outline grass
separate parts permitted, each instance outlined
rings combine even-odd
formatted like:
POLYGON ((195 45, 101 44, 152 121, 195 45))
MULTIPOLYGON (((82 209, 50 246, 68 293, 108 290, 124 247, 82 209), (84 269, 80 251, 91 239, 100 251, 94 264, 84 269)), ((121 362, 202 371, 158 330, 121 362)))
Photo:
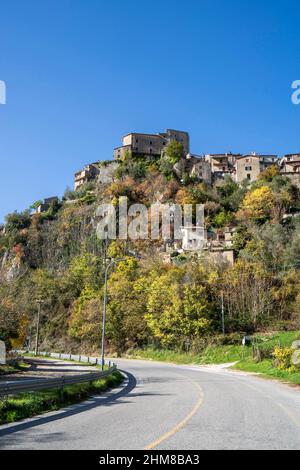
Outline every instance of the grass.
POLYGON ((300 386, 300 369, 294 372, 290 372, 286 370, 281 370, 273 366, 273 363, 271 359, 266 359, 258 363, 251 360, 245 360, 240 362, 234 366, 234 368, 242 371, 258 373, 265 377, 280 380, 285 382, 289 382, 300 386))
POLYGON ((121 373, 117 371, 108 376, 91 383, 90 382, 66 386, 63 391, 59 390, 55 390, 27 393, 22 394, 10 397, 0 400, 0 424, 12 423, 17 421, 50 411, 54 411, 71 404, 77 403, 87 398, 91 395, 100 393, 117 386, 123 381, 123 377, 121 373))
POLYGON ((242 346, 228 345, 226 346, 207 346, 204 351, 200 354, 186 353, 167 350, 158 350, 149 348, 141 350, 131 351, 128 356, 129 358, 142 359, 166 362, 170 362, 178 364, 219 364, 233 362, 240 360, 242 356, 242 346))
POLYGON ((127 357, 132 358, 168 362, 179 364, 193 364, 197 365, 214 364, 237 362, 232 368, 244 371, 258 373, 270 378, 278 379, 300 385, 300 369, 296 371, 292 372, 274 367, 272 357, 272 352, 276 346, 285 347, 290 347, 293 341, 299 337, 299 331, 292 331, 288 332, 274 332, 255 335, 255 342, 254 344, 258 346, 263 359, 259 362, 253 358, 252 346, 246 346, 245 348, 240 344, 219 345, 209 344, 200 354, 187 353, 165 350, 160 350, 148 348, 141 350, 130 351, 127 357))
POLYGON ((26 371, 30 366, 30 365, 25 363, 21 361, 14 364, 0 365, 0 376, 12 374, 14 373, 26 371))

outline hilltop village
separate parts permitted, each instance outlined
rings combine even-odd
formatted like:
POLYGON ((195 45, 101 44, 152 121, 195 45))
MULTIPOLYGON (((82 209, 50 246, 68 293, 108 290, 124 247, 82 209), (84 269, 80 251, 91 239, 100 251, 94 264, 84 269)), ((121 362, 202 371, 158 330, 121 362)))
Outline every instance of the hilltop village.
POLYGON ((210 337, 219 331, 223 304, 226 315, 226 327, 229 332, 250 332, 278 325, 293 328, 299 312, 300 222, 300 153, 285 156, 231 153, 198 155, 191 152, 189 133, 169 129, 159 135, 131 133, 123 137, 123 145, 114 149, 114 158, 90 163, 74 175, 74 188, 67 188, 62 198, 50 197, 34 202, 26 211, 9 213, 0 232, 0 306, 10 324, 10 338, 17 334, 21 344, 36 314, 36 299, 43 299, 47 317, 43 322, 42 347, 85 352, 94 350, 99 342, 100 318, 107 259, 122 259, 109 275, 108 338, 110 350, 120 352, 150 344, 179 348, 190 337, 194 348, 201 348, 203 335, 210 337), (149 212, 157 202, 169 206, 201 205, 205 211, 203 225, 190 226, 184 222, 180 229, 182 237, 178 240, 170 229, 170 238, 133 240, 119 238, 107 242, 96 235, 99 219, 98 208, 105 204, 115 207, 117 216, 120 202, 126 199, 128 209, 138 203, 149 212))
MULTIPOLYGON (((190 257, 193 251, 217 261, 224 261, 233 265, 237 254, 235 248, 236 224, 229 212, 219 211, 218 204, 213 201, 205 201, 212 196, 203 197, 205 190, 221 192, 224 184, 232 184, 235 189, 239 187, 241 192, 245 192, 255 185, 263 175, 269 172, 271 176, 281 176, 287 178, 295 188, 300 188, 300 153, 295 153, 282 156, 258 154, 254 152, 248 154, 232 153, 198 155, 190 151, 190 138, 188 132, 168 129, 163 133, 154 134, 130 133, 123 137, 121 146, 114 149, 112 160, 99 161, 88 164, 74 174, 74 191, 67 191, 62 201, 57 197, 49 197, 32 205, 34 211, 32 215, 37 214, 45 218, 54 213, 62 206, 81 204, 89 206, 96 201, 106 202, 114 200, 123 194, 116 192, 113 185, 125 184, 124 195, 128 192, 126 185, 131 177, 131 185, 138 186, 152 170, 159 179, 162 174, 166 181, 152 195, 151 203, 160 202, 205 203, 206 217, 205 226, 199 231, 197 227, 182 227, 182 240, 176 240, 171 238, 154 245, 162 260, 167 263, 190 257), (202 196, 189 198, 177 198, 180 192, 184 193, 187 187, 192 194, 201 188, 202 196), (164 193, 165 183, 172 189, 168 197, 164 193), (213 221, 210 214, 215 214, 213 221)), ((287 219, 297 214, 297 209, 294 213, 286 212, 282 217, 287 219)), ((0 233, 5 234, 5 226, 1 226, 0 233)), ((140 203, 137 193, 133 200, 140 203)))
POLYGON ((254 152, 244 155, 237 153, 212 154, 198 155, 190 152, 190 138, 187 132, 167 129, 165 133, 151 134, 131 133, 123 137, 123 145, 114 149, 114 160, 105 162, 105 167, 102 162, 90 163, 81 170, 75 173, 74 184, 75 190, 83 184, 96 179, 100 182, 109 182, 113 180, 113 175, 119 163, 129 156, 133 158, 143 158, 147 160, 155 160, 161 157, 170 142, 175 141, 181 144, 183 148, 182 158, 176 164, 174 170, 180 178, 185 174, 209 185, 223 179, 228 175, 237 183, 241 183, 245 180, 252 182, 256 181, 259 175, 269 167, 273 165, 277 166, 280 173, 288 177, 296 184, 300 184, 300 153, 288 154, 281 158, 276 155, 261 155, 254 152))
MULTIPOLYGON (((183 185, 186 181, 202 183, 208 187, 219 184, 227 178, 240 185, 249 185, 256 182, 260 175, 270 168, 289 179, 295 185, 300 187, 300 153, 290 154, 280 157, 276 155, 264 155, 253 152, 248 154, 232 153, 198 155, 190 151, 190 138, 188 132, 178 130, 168 129, 163 133, 154 134, 132 133, 128 134, 123 137, 121 146, 114 149, 114 160, 87 164, 84 168, 76 172, 74 178, 74 191, 91 182, 97 182, 97 184, 106 184, 113 183, 117 178, 117 170, 126 161, 130 160, 135 161, 156 162, 163 157, 169 145, 175 142, 181 146, 182 153, 172 167, 172 173, 183 185)), ((194 251, 199 251, 208 253, 215 258, 223 259, 233 264, 234 260, 233 239, 235 228, 233 224, 213 232, 205 230, 205 241, 204 245, 199 237, 196 228, 182 227, 183 239, 181 243, 171 240, 164 244, 162 251, 162 255, 165 261, 170 262, 172 258, 171 254, 174 250, 178 253, 194 251)))

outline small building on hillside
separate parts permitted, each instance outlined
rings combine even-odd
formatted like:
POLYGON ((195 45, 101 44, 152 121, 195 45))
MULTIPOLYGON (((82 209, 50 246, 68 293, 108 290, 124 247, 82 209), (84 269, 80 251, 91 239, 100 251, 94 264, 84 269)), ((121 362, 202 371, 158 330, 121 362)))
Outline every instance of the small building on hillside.
POLYGON ((136 133, 130 133, 124 136, 122 140, 123 145, 114 149, 114 160, 122 160, 127 153, 141 156, 148 158, 160 157, 165 147, 173 140, 177 141, 183 145, 184 153, 186 156, 189 152, 189 135, 187 132, 167 129, 165 133, 152 134, 136 133))
POLYGON ((36 213, 43 213, 45 212, 53 205, 59 204, 59 198, 57 196, 53 197, 45 198, 43 202, 36 208, 36 213))
POLYGON ((300 154, 288 154, 283 157, 280 163, 280 169, 281 173, 300 173, 300 154))
POLYGON ((74 182, 74 190, 77 190, 79 187, 88 182, 96 179, 96 178, 99 173, 99 168, 98 163, 93 163, 86 165, 83 169, 75 173, 74 182))
POLYGON ((237 158, 235 164, 235 178, 238 183, 240 183, 245 180, 249 180, 251 182, 256 181, 259 175, 269 167, 272 165, 278 165, 278 159, 277 155, 260 155, 253 153, 248 155, 244 155, 237 158))
POLYGON ((206 231, 204 227, 196 226, 185 226, 181 228, 182 232, 182 247, 183 251, 201 251, 206 245, 207 240, 207 236, 206 231))
POLYGON ((222 179, 227 175, 234 177, 235 171, 235 165, 236 159, 242 155, 240 154, 227 153, 223 154, 206 154, 204 158, 210 164, 212 176, 214 181, 219 180, 217 179, 222 179))
POLYGON ((211 164, 202 156, 197 155, 189 153, 186 158, 187 160, 187 166, 189 170, 189 176, 207 184, 211 186, 212 180, 211 164))

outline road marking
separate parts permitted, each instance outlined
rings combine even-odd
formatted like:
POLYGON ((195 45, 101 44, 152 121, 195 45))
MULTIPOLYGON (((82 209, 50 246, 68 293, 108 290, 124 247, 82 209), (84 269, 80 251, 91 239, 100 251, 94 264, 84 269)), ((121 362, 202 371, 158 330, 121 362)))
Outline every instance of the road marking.
POLYGON ((200 392, 200 398, 189 414, 181 421, 177 424, 169 431, 156 440, 154 441, 144 448, 144 450, 151 450, 158 446, 160 444, 167 439, 171 437, 183 428, 192 418, 197 412, 203 403, 204 399, 204 395, 203 390, 199 384, 195 382, 192 382, 195 386, 200 392))

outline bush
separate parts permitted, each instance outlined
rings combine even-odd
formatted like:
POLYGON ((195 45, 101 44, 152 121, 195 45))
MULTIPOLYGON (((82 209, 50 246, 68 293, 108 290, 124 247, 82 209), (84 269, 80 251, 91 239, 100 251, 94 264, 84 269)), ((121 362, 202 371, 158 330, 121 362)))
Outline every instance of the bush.
POLYGON ((284 348, 276 347, 273 352, 274 363, 275 367, 276 367, 281 370, 289 370, 292 366, 291 358, 294 351, 292 348, 284 348))

